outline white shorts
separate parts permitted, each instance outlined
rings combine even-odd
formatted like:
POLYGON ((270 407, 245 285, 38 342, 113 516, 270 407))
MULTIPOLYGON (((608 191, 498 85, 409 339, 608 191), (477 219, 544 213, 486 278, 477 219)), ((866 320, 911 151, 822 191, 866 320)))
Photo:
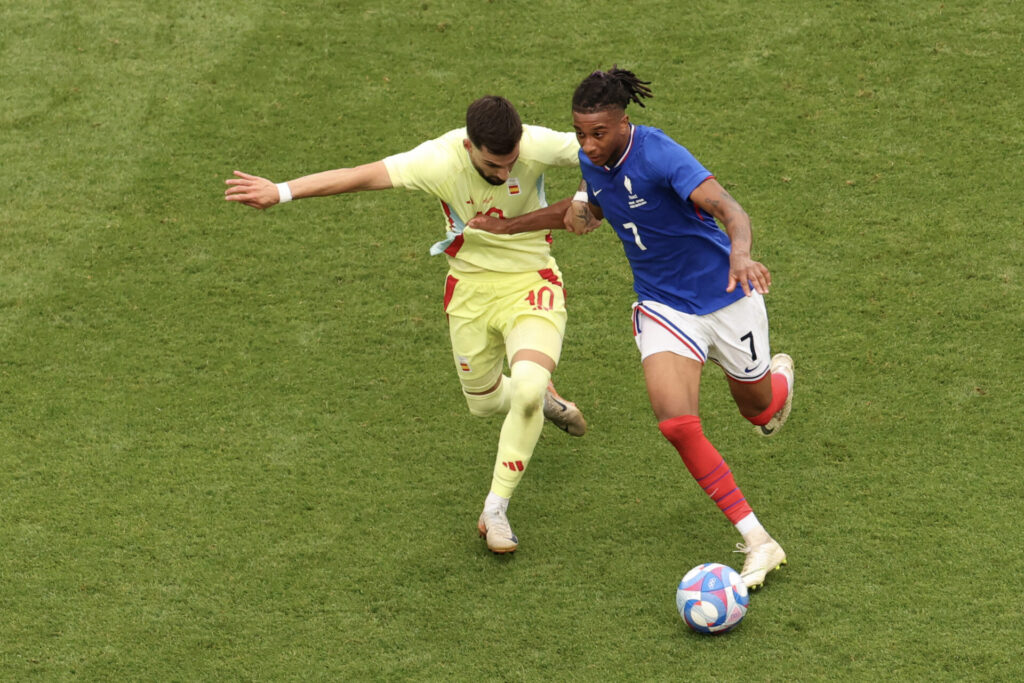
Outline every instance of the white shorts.
POLYGON ((635 340, 643 359, 655 353, 667 351, 705 363, 708 359, 720 365, 729 377, 741 382, 756 382, 763 378, 770 370, 770 352, 767 313, 762 294, 754 293, 710 314, 700 315, 682 313, 664 304, 652 301, 637 302, 633 306, 633 324, 635 340))

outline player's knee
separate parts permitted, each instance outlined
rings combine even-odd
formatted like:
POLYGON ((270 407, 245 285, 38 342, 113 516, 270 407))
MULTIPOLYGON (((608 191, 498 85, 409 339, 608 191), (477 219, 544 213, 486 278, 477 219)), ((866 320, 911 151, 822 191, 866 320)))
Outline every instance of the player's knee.
POLYGON ((511 377, 511 409, 519 411, 528 418, 543 408, 544 397, 550 380, 550 372, 541 366, 530 361, 520 361, 513 366, 511 377))
POLYGON ((701 422, 698 416, 692 415, 684 415, 659 422, 659 429, 665 438, 680 450, 684 449, 695 443, 705 439, 701 422))
POLYGON ((529 417, 542 409, 547 382, 540 383, 529 380, 517 381, 517 378, 513 377, 512 386, 511 409, 516 410, 529 417))

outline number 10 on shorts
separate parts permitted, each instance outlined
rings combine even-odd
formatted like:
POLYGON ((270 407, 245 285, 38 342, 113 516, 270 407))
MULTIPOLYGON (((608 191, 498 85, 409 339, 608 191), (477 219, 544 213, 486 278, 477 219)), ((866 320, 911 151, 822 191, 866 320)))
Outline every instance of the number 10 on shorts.
POLYGON ((555 295, 551 288, 547 286, 543 286, 535 290, 530 291, 525 299, 534 310, 553 310, 555 295))

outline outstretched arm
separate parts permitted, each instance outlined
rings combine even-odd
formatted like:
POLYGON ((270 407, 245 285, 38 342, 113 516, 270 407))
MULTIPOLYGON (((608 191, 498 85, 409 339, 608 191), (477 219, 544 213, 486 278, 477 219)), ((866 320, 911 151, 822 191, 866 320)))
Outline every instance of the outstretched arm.
MULTIPOLYGON (((529 231, 565 229, 576 234, 586 234, 598 227, 602 217, 599 207, 578 201, 574 197, 561 200, 551 205, 518 217, 503 219, 482 215, 469 220, 468 227, 498 234, 516 234, 529 231)), ((586 192, 586 181, 581 181, 579 192, 586 192)))
POLYGON ((733 197, 712 176, 699 185, 690 195, 691 201, 701 209, 713 216, 722 224, 731 241, 729 281, 725 291, 732 292, 738 283, 746 295, 751 295, 751 287, 760 294, 768 293, 771 282, 770 272, 764 265, 751 259, 750 252, 752 240, 752 234, 749 216, 733 197))
MULTIPOLYGON (((296 199, 363 191, 388 189, 394 187, 383 160, 351 168, 342 168, 308 175, 286 182, 292 198, 296 199)), ((224 181, 229 186, 225 193, 225 200, 238 202, 257 209, 266 209, 280 202, 281 195, 277 185, 268 179, 235 170, 235 177, 224 181)))
POLYGON ((541 208, 520 216, 504 219, 486 215, 476 216, 467 223, 468 227, 493 233, 510 235, 533 231, 564 229, 563 217, 571 201, 567 198, 546 207, 541 208))

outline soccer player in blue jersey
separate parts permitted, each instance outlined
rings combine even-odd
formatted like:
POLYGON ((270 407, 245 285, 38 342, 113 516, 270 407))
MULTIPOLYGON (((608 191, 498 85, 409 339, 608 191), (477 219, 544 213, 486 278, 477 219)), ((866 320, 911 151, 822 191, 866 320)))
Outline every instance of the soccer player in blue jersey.
POLYGON ((716 362, 723 370, 740 413, 765 437, 777 433, 789 415, 793 392, 793 360, 786 354, 769 355, 768 320, 763 297, 772 282, 768 268, 751 258, 751 223, 745 210, 688 151, 660 130, 632 123, 625 111, 628 104, 651 96, 648 84, 625 69, 592 72, 575 90, 572 106, 573 122, 580 145, 581 170, 586 187, 566 217, 566 228, 579 232, 603 216, 619 235, 632 270, 637 300, 633 308, 633 325, 651 404, 663 436, 673 444, 692 475, 744 537, 738 548, 747 555, 741 574, 749 589, 761 586, 768 572, 786 563, 786 554, 756 517, 719 452, 704 435, 698 412, 701 374, 707 359, 716 362))
MULTIPOLYGON (((786 554, 757 519, 720 453, 704 435, 698 412, 701 374, 707 359, 722 367, 739 411, 765 437, 777 433, 789 415, 793 392, 793 361, 785 353, 770 357, 767 313, 762 296, 772 281, 767 267, 751 258, 751 225, 747 213, 690 152, 659 130, 631 123, 625 111, 630 101, 644 107, 642 100, 652 95, 647 85, 629 71, 615 68, 590 74, 575 90, 572 107, 583 181, 563 224, 574 233, 590 232, 605 218, 619 235, 632 270, 637 300, 633 307, 633 326, 650 400, 662 434, 677 450, 689 471, 743 536, 738 548, 747 555, 741 573, 749 589, 761 586, 767 573, 786 563, 786 554)), ((510 223, 480 218, 470 222, 473 226, 498 232, 513 232, 519 228, 510 223)))

